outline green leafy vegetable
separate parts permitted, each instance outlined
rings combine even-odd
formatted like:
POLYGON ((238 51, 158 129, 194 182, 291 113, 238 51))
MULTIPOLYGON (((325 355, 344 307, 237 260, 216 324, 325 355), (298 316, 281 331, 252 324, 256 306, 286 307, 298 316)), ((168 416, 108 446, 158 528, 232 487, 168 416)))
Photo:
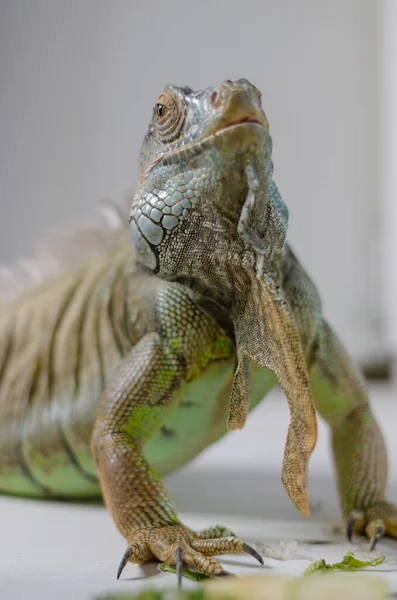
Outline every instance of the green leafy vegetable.
MULTIPOLYGON (((182 576, 197 582, 203 581, 209 579, 209 577, 201 573, 191 571, 186 569, 182 569, 182 576)), ((172 566, 162 563, 160 564, 160 569, 164 572, 166 572, 176 574, 176 568, 172 566)))
POLYGON ((305 576, 310 575, 313 573, 324 572, 331 570, 353 571, 369 567, 376 567, 384 562, 384 557, 379 557, 366 561, 362 561, 354 557, 353 552, 348 552, 341 561, 333 564, 328 564, 323 558, 312 563, 305 569, 304 574, 305 576))

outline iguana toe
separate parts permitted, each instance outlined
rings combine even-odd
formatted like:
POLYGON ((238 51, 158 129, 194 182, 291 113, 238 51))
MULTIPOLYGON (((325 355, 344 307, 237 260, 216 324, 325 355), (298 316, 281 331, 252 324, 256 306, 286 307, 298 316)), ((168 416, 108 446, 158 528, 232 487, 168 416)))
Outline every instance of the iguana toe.
POLYGON ((370 551, 373 551, 375 548, 378 540, 385 532, 385 524, 381 519, 376 521, 372 521, 367 525, 366 530, 366 534, 370 541, 370 551))
POLYGON ((231 536, 236 537, 235 533, 230 529, 222 525, 218 524, 217 525, 208 527, 196 533, 197 537, 204 539, 212 538, 227 537, 231 536))
POLYGON ((210 577, 224 576, 228 575, 219 562, 212 558, 217 555, 247 553, 251 555, 263 565, 263 559, 253 548, 234 535, 223 536, 222 533, 230 533, 229 529, 219 526, 196 532, 182 525, 176 524, 150 528, 145 528, 135 531, 129 540, 129 545, 123 556, 118 569, 117 578, 119 578, 127 562, 142 564, 154 559, 171 566, 175 566, 179 582, 181 578, 182 566, 193 569, 210 577), (211 532, 215 537, 208 537, 211 532))
POLYGON ((370 541, 370 551, 374 550, 379 539, 384 535, 397 538, 397 506, 384 501, 372 506, 368 507, 363 510, 353 510, 348 517, 346 528, 348 540, 352 540, 353 533, 361 534, 365 534, 370 541))

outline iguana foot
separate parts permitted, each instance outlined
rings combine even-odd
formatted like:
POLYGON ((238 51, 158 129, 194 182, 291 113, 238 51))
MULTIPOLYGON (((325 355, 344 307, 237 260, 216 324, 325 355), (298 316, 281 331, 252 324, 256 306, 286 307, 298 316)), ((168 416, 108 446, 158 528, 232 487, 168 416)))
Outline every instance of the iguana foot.
POLYGON ((128 541, 129 545, 122 559, 118 569, 117 578, 119 578, 127 562, 142 564, 152 560, 157 560, 166 564, 177 567, 179 573, 183 563, 186 567, 194 569, 210 577, 224 576, 228 574, 217 561, 211 558, 216 555, 247 553, 253 556, 263 565, 263 559, 256 551, 237 537, 228 529, 220 525, 196 532, 183 525, 177 524, 151 528, 143 528, 135 531, 128 541))
POLYGON ((397 538, 397 506, 396 506, 385 501, 362 510, 353 510, 348 517, 347 522, 347 536, 349 541, 351 541, 353 533, 364 534, 370 539, 370 552, 376 547, 378 539, 384 535, 386 535, 397 538))

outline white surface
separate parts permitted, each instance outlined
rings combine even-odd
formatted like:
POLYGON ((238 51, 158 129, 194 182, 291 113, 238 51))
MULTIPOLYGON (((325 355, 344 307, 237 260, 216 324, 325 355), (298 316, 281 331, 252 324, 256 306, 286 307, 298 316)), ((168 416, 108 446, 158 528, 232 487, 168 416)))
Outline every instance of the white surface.
MULTIPOLYGON (((284 492, 280 479, 281 467, 289 418, 287 402, 279 390, 274 390, 251 414, 243 430, 229 433, 219 442, 206 450, 195 460, 178 473, 168 477, 168 487, 182 510, 204 512, 225 512, 269 518, 305 518, 299 516, 284 492)), ((310 502, 315 508, 315 518, 331 518, 338 515, 338 503, 330 445, 330 430, 323 420, 318 418, 318 441, 310 462, 309 475, 310 502)), ((397 390, 383 386, 373 386, 370 391, 372 408, 385 436, 390 462, 389 495, 397 503, 397 390)))
MULTIPOLYGON (((115 529, 104 509, 97 507, 82 507, 35 503, 27 507, 25 503, 7 499, 0 502, 1 512, 9 514, 5 524, 1 518, 2 531, 10 531, 12 522, 17 529, 12 532, 5 549, 2 540, 0 558, 0 593, 2 600, 72 600, 91 600, 97 595, 112 592, 135 592, 141 587, 162 587, 175 585, 175 576, 160 572, 155 564, 149 564, 143 569, 133 565, 127 565, 120 580, 116 580, 117 565, 125 548, 125 543, 115 529)), ((279 540, 294 539, 301 542, 298 546, 298 559, 284 561, 266 558, 264 568, 248 555, 220 557, 221 562, 228 571, 238 574, 245 573, 257 574, 262 571, 299 576, 312 561, 323 558, 330 562, 340 561, 347 550, 367 550, 361 543, 348 546, 342 536, 333 535, 328 524, 311 521, 307 523, 258 520, 241 517, 229 517, 227 523, 247 541, 263 541, 271 545, 277 545, 279 540), (309 544, 304 541, 321 541, 325 543, 309 544)), ((397 591, 397 545, 387 541, 380 542, 378 550, 387 557, 388 563, 377 568, 376 573, 387 581, 391 591, 397 591)), ((223 521, 223 515, 211 515, 211 518, 182 513, 182 519, 196 530, 223 521)), ((194 585, 184 579, 184 586, 194 585)))
MULTIPOLYGON (((299 545, 299 554, 309 558, 282 562, 271 559, 264 560, 269 571, 300 575, 312 559, 325 558, 332 562, 339 560, 348 549, 356 550, 358 542, 368 548, 364 540, 357 538, 350 547, 342 536, 334 538, 330 533, 338 513, 326 432, 320 422, 319 441, 311 463, 310 490, 312 516, 309 520, 298 515, 287 498, 279 482, 282 452, 288 419, 286 403, 281 394, 275 393, 256 410, 241 433, 230 435, 204 453, 194 463, 167 479, 167 484, 186 523, 194 528, 200 528, 220 522, 230 527, 244 539, 275 545, 281 540, 335 540, 334 544, 299 545), (258 446, 261 435, 264 442, 258 446)), ((174 577, 158 572, 156 565, 149 565, 143 570, 128 564, 119 583, 115 578, 118 563, 125 548, 125 542, 118 533, 105 509, 100 506, 40 502, 0 497, 0 599, 89 600, 95 594, 111 591, 136 591, 138 585, 173 585, 174 577)), ((372 389, 373 404, 388 441, 390 461, 392 467, 388 497, 397 502, 397 441, 395 435, 397 419, 397 405, 395 397, 385 388, 372 389)), ((392 591, 397 591, 397 541, 382 540, 378 549, 387 556, 389 563, 377 570, 388 582, 392 591)), ((259 568, 250 556, 231 556, 220 559, 228 571, 257 573, 259 568)))
POLYGON ((0 5, 0 261, 9 260, 31 252, 36 240, 55 225, 68 223, 78 216, 91 216, 94 204, 105 196, 114 198, 135 180, 137 154, 153 106, 164 85, 170 82, 198 89, 219 83, 225 79, 250 78, 263 92, 263 102, 274 138, 275 177, 290 211, 290 234, 294 247, 321 290, 327 315, 355 354, 365 359, 379 349, 379 305, 371 291, 378 290, 378 269, 371 270, 380 207, 378 165, 378 3, 371 0, 335 0, 326 3, 315 0, 205 0, 198 2, 179 0, 141 2, 128 0, 1 0, 0 5))

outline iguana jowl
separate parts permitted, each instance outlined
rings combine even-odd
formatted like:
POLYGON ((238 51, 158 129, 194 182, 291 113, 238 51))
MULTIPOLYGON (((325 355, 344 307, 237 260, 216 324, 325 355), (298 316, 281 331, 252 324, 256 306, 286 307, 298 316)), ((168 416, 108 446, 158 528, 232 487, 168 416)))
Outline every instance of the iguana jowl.
POLYGON ((82 497, 102 493, 114 520, 129 545, 120 568, 128 561, 142 563, 154 558, 175 565, 176 549, 181 546, 184 563, 212 576, 225 573, 213 555, 252 550, 227 529, 218 526, 196 533, 180 522, 159 476, 179 467, 228 430, 243 426, 248 411, 279 381, 289 402, 291 415, 282 475, 284 486, 298 509, 307 514, 307 463, 316 439, 315 407, 331 426, 342 512, 349 532, 367 533, 373 547, 381 534, 397 536, 397 508, 384 500, 388 462, 381 433, 370 409, 364 381, 323 317, 317 290, 285 242, 288 214, 272 178, 271 141, 258 90, 244 79, 199 92, 169 85, 158 99, 140 155, 138 189, 131 208, 132 251, 125 226, 108 236, 112 243, 52 275, 39 285, 27 288, 2 306, 0 325, 0 491, 29 496, 82 497))

